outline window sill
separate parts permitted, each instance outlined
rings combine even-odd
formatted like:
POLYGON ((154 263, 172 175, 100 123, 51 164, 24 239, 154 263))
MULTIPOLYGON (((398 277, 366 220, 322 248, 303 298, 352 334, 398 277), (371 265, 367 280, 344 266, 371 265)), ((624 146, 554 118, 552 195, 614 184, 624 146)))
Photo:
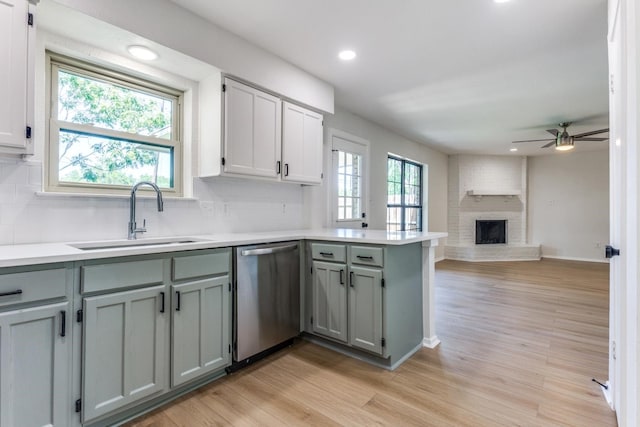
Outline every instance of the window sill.
MULTIPOLYGON (((35 193, 37 197, 48 198, 69 198, 100 199, 113 199, 128 200, 131 195, 123 194, 107 194, 89 193, 55 192, 47 192, 39 191, 35 193)), ((163 194, 163 200, 193 202, 199 201, 199 198, 187 197, 174 197, 163 194)), ((141 199, 156 199, 156 194, 142 194, 138 192, 136 194, 136 198, 141 199)))

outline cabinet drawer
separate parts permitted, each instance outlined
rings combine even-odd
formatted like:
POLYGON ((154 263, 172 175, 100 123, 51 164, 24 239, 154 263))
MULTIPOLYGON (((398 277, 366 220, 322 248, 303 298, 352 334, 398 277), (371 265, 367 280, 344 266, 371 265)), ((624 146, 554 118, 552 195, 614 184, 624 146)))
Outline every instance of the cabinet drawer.
POLYGON ((375 266, 383 267, 383 249, 381 248, 358 246, 352 246, 350 254, 350 262, 354 264, 370 265, 375 266))
POLYGON ((311 243, 312 255, 313 259, 329 261, 346 262, 346 249, 344 245, 327 244, 319 243, 311 243))
POLYGON ((193 255, 173 258, 172 278, 174 281, 196 277, 209 276, 228 273, 230 269, 230 250, 226 249, 218 252, 199 255, 193 255))
POLYGON ((0 308, 8 305, 62 297, 66 296, 66 280, 67 270, 64 268, 50 270, 32 271, 0 275, 0 308))
POLYGON ((146 286, 155 284, 159 284, 163 282, 163 259, 135 261, 85 266, 81 266, 81 283, 82 293, 101 291, 137 286, 146 286))

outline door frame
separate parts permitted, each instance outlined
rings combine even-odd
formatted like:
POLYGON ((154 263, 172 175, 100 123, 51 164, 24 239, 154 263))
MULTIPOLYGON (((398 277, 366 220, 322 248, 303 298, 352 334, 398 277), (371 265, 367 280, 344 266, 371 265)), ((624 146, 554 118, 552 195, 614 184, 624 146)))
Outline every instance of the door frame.
MULTIPOLYGON (((361 195, 362 211, 367 214, 365 222, 370 220, 369 210, 370 206, 370 196, 369 191, 370 185, 370 142, 365 139, 349 133, 333 128, 328 128, 328 166, 327 193, 326 214, 327 222, 330 228, 352 228, 354 221, 337 222, 336 213, 336 195, 337 186, 335 174, 336 167, 334 167, 336 146, 345 143, 354 145, 362 154, 363 158, 362 189, 361 195)), ((360 217, 357 222, 360 223, 364 221, 360 217)))

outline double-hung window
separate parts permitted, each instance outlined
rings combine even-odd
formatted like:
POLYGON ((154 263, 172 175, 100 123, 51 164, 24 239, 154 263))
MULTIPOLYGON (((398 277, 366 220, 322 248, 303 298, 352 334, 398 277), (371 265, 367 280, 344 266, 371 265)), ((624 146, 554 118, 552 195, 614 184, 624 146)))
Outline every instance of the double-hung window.
POLYGON ((128 191, 132 185, 140 181, 149 181, 158 185, 164 192, 178 196, 182 194, 181 164, 182 156, 180 125, 182 92, 122 73, 48 53, 49 78, 48 83, 48 111, 49 127, 47 165, 47 190, 96 193, 119 193, 128 191))
POLYGON ((387 182, 388 191, 387 212, 387 231, 422 231, 422 226, 423 208, 422 204, 423 190, 422 192, 423 175, 423 168, 420 164, 404 159, 392 156, 388 156, 388 160, 387 171, 388 175, 387 182))

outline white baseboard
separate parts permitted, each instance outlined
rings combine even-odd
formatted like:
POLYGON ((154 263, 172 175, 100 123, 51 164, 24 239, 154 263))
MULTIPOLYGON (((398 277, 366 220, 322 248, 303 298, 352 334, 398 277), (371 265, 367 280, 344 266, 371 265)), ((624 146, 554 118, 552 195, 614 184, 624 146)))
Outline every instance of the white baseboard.
POLYGON ((457 261, 472 262, 519 262, 540 261, 540 258, 520 258, 514 259, 515 258, 506 259, 508 258, 502 259, 467 259, 452 257, 448 257, 445 259, 457 261))
POLYGON ((612 410, 614 410, 614 406, 613 403, 610 388, 611 386, 608 380, 607 382, 606 380, 605 384, 608 388, 601 387, 604 397, 607 403, 612 410))
POLYGON ((574 261, 586 262, 601 263, 609 263, 609 260, 605 258, 606 259, 592 259, 588 258, 572 257, 558 256, 546 255, 542 255, 542 258, 557 259, 561 260, 574 261))
POLYGON ((429 337, 424 337, 423 339, 422 346, 425 347, 433 349, 439 345, 440 341, 436 335, 429 337))

